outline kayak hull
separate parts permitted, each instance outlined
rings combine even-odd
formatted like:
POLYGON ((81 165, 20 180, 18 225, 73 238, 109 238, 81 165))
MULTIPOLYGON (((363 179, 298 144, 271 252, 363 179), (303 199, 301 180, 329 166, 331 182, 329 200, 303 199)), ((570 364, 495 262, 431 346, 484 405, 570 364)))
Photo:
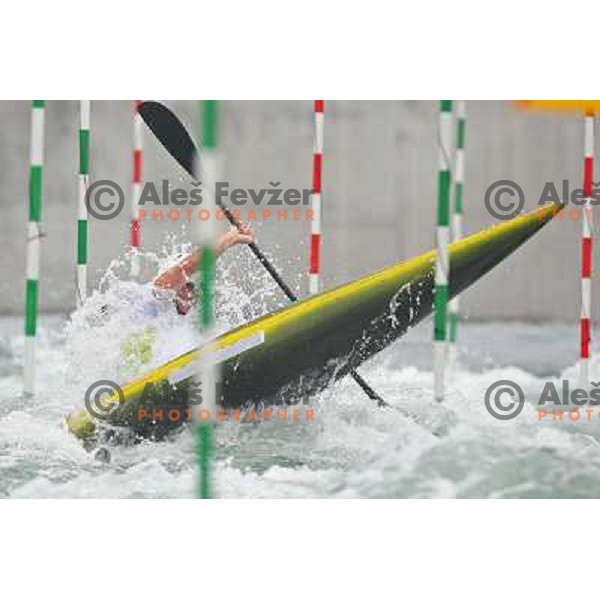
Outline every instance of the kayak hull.
MULTIPOLYGON (((102 419, 108 425, 133 427, 146 437, 161 437, 152 434, 152 426, 146 423, 143 432, 135 422, 137 410, 149 404, 144 389, 149 382, 177 381, 164 409, 183 405, 195 364, 209 355, 239 349, 222 362, 222 379, 219 392, 220 404, 225 408, 237 408, 285 401, 286 405, 303 401, 360 365, 400 337, 433 311, 435 252, 433 251, 353 282, 308 298, 225 333, 208 346, 186 353, 149 374, 123 387, 123 396, 117 409, 102 419), (244 344, 249 340, 259 340, 245 349, 244 344)), ((514 251, 551 219, 563 207, 551 206, 490 228, 449 246, 450 267, 449 292, 450 298, 462 292, 514 251)), ((67 418, 67 426, 74 435, 83 438, 95 435, 94 419, 84 411, 67 418)), ((160 394, 149 402, 161 405, 160 394)))

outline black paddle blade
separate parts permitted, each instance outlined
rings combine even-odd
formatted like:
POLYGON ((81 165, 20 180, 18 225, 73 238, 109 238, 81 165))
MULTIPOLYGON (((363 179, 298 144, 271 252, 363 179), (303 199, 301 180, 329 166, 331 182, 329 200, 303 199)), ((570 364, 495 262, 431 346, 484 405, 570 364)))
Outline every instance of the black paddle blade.
POLYGON ((187 130, 171 110, 161 103, 153 101, 145 101, 139 105, 138 111, 144 121, 156 137, 181 166, 193 177, 194 173, 194 163, 198 154, 197 148, 187 130))

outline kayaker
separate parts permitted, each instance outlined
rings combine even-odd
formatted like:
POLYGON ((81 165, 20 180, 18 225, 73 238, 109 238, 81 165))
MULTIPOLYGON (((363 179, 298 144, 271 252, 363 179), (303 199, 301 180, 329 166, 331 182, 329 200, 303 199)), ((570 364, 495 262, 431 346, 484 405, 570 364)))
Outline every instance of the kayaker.
MULTIPOLYGON (((188 350, 196 341, 191 332, 183 331, 174 345, 170 330, 159 324, 160 320, 172 314, 174 306, 179 315, 186 315, 197 302, 198 296, 193 274, 200 268, 200 254, 197 250, 185 256, 174 265, 161 272, 153 281, 143 285, 135 282, 119 282, 118 291, 121 306, 126 308, 123 317, 133 331, 128 334, 123 344, 122 351, 123 356, 121 377, 127 379, 138 374, 140 367, 156 361, 166 361, 188 350)), ((219 237, 215 246, 216 257, 221 256, 226 251, 240 244, 248 244, 256 240, 250 224, 244 223, 239 228, 233 227, 219 237)), ((105 304, 101 309, 105 314, 111 309, 105 304)))
MULTIPOLYGON (((200 267, 200 252, 196 250, 185 257, 176 264, 157 276, 153 283, 155 295, 162 296, 166 293, 174 293, 174 301, 177 312, 181 315, 186 315, 197 300, 196 288, 192 276, 200 267)), ((215 246, 215 252, 217 257, 237 245, 255 243, 255 235, 249 223, 242 223, 239 228, 233 226, 225 233, 219 237, 215 246)))

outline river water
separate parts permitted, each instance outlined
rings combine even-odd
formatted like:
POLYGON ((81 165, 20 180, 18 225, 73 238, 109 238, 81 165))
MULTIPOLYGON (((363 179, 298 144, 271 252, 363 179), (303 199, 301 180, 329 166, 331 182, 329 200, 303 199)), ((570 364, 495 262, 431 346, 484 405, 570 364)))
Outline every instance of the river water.
MULTIPOLYGON (((439 405, 432 398, 431 349, 431 322, 427 320, 359 370, 393 407, 379 408, 349 379, 340 381, 311 400, 315 421, 245 423, 227 422, 217 427, 214 472, 215 496, 229 498, 399 498, 600 497, 600 419, 558 420, 539 419, 537 400, 546 383, 567 379, 576 386, 577 325, 502 323, 461 323, 458 353, 445 402, 439 405), (485 390, 498 379, 518 382, 527 398, 521 415, 503 422, 492 417, 484 405, 485 390)), ((110 464, 100 462, 63 428, 64 415, 79 407, 86 382, 118 370, 118 350, 127 329, 117 318, 107 327, 98 327, 88 315, 107 298, 105 290, 71 318, 45 315, 41 321, 38 355, 38 392, 35 398, 23 399, 21 373, 23 349, 22 320, 15 317, 0 318, 0 496, 18 498, 149 498, 194 497, 196 482, 196 464, 193 435, 188 428, 171 441, 112 448, 110 464)), ((220 300, 220 309, 231 325, 259 315, 264 300, 246 294, 240 304, 240 290, 233 291, 220 300)), ((591 362, 592 379, 600 379, 600 364, 591 362)), ((181 341, 181 331, 168 331, 181 341)))

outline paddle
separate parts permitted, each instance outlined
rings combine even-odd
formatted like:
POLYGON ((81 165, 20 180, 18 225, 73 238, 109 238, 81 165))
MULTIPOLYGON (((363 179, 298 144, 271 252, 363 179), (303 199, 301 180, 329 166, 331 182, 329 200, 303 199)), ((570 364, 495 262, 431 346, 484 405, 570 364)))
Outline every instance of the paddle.
MULTIPOLYGON (((177 161, 190 176, 195 177, 194 169, 198 154, 196 146, 188 132, 176 115, 163 104, 153 101, 145 101, 139 105, 138 110, 144 121, 169 154, 177 161)), ((276 269, 255 243, 249 243, 249 248, 259 261, 269 273, 286 296, 292 302, 296 302, 298 298, 281 277, 276 269)), ((371 400, 375 400, 379 406, 389 406, 356 371, 352 370, 350 374, 371 400)), ((224 212, 229 222, 234 226, 239 228, 240 224, 220 199, 216 199, 216 203, 224 212)))

